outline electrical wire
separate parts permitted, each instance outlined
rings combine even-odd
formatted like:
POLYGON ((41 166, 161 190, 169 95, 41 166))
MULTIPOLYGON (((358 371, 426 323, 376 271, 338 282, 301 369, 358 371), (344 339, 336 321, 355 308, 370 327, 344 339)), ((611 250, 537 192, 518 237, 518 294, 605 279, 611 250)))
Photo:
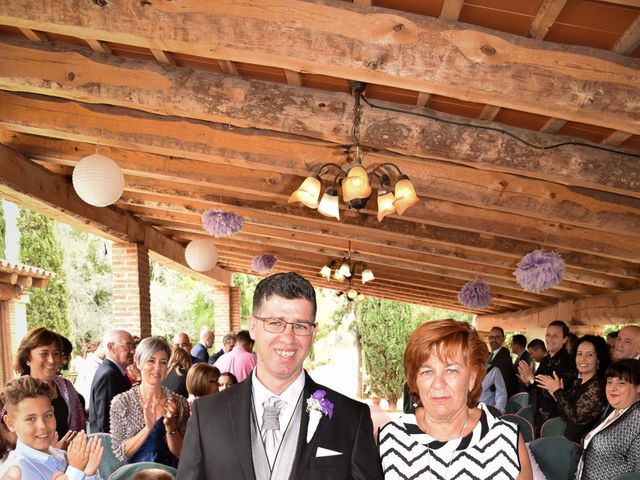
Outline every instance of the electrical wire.
POLYGON ((584 147, 637 158, 640 158, 640 153, 633 153, 604 146, 586 143, 578 141, 567 141, 549 145, 541 145, 530 142, 506 130, 496 127, 452 120, 442 118, 426 113, 422 113, 378 105, 371 102, 363 95, 359 94, 363 101, 371 108, 386 111, 411 115, 430 119, 435 121, 453 125, 494 131, 508 136, 523 144, 535 149, 544 151, 570 145, 580 147, 584 147))

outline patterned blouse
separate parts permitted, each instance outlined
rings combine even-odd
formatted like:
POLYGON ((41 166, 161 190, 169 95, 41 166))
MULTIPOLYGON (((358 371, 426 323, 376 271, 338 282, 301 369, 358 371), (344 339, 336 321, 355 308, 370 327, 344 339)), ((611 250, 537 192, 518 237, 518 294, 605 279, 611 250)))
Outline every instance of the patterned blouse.
POLYGON ((421 431, 417 424, 415 415, 407 414, 381 428, 379 435, 379 449, 385 480, 412 480, 432 478, 449 479, 485 480, 491 478, 516 479, 520 471, 520 462, 518 454, 518 426, 496 418, 489 412, 484 404, 480 403, 479 407, 482 411, 480 419, 472 431, 462 439, 440 442, 421 431))
POLYGON ((573 388, 568 390, 560 389, 554 393, 561 416, 567 423, 567 428, 563 435, 576 443, 580 443, 583 437, 594 427, 607 403, 605 393, 604 382, 597 374, 584 383, 576 383, 573 388))
MULTIPOLYGON (((112 444, 112 449, 115 456, 123 462, 127 459, 124 453, 124 447, 125 441, 135 435, 145 427, 144 416, 140 400, 140 386, 136 385, 126 392, 120 394, 113 398, 110 408, 110 424, 112 444)), ((176 418, 176 428, 180 435, 184 437, 187 421, 189 417, 189 406, 185 398, 170 391, 163 387, 163 391, 167 399, 175 401, 177 405, 176 418)))

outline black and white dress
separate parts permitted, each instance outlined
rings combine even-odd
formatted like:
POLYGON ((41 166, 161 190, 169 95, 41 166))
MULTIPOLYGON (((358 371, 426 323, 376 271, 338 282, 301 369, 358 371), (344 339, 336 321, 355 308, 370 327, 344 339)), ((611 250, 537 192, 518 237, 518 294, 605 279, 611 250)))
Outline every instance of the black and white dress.
POLYGON ((516 479, 520 471, 520 463, 518 455, 518 426, 496 418, 489 412, 484 404, 480 403, 481 417, 474 429, 466 437, 445 442, 440 442, 421 431, 417 425, 415 415, 406 414, 382 427, 379 433, 379 449, 385 480, 436 479, 447 480, 451 479, 482 480, 490 478, 500 480, 516 479))

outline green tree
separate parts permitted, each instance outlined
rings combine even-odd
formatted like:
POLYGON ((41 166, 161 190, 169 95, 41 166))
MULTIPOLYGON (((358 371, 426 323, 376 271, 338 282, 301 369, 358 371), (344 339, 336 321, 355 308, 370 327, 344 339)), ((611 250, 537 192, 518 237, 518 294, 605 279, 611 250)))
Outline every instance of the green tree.
POLYGON ((365 367, 370 379, 371 388, 374 394, 386 399, 393 408, 402 394, 404 381, 403 355, 409 336, 414 329, 418 322, 414 319, 414 306, 406 303, 371 298, 367 298, 355 306, 355 319, 352 326, 361 344, 365 367))
POLYGON ((46 289, 30 288, 30 304, 27 310, 27 325, 29 329, 36 327, 43 326, 68 337, 70 332, 67 310, 66 276, 63 268, 63 253, 54 231, 55 224, 53 220, 34 212, 21 208, 17 221, 20 232, 20 258, 23 263, 56 273, 56 277, 49 282, 46 289))
POLYGON ((252 312, 252 305, 254 292, 256 286, 262 278, 251 275, 237 273, 233 275, 233 286, 240 288, 241 294, 240 307, 241 321, 241 325, 246 328, 249 316, 252 312))

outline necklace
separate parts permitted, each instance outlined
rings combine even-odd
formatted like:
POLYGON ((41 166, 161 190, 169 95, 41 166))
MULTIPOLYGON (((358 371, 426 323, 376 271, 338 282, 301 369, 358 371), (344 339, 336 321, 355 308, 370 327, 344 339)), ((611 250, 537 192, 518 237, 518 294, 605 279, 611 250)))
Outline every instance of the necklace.
MULTIPOLYGON (((456 450, 454 449, 453 453, 452 453, 448 463, 447 463, 445 471, 442 477, 445 480, 447 480, 447 474, 450 466, 453 460, 456 455, 456 450)), ((467 425, 468 420, 470 415, 467 408, 465 420, 461 429, 459 433, 456 438, 461 438, 464 431, 467 425)), ((428 442, 426 445, 427 449, 427 465, 429 472, 429 477, 431 473, 430 460, 432 452, 428 442)), ((427 429, 427 421, 423 418, 425 430, 425 434, 428 434, 427 429)))

